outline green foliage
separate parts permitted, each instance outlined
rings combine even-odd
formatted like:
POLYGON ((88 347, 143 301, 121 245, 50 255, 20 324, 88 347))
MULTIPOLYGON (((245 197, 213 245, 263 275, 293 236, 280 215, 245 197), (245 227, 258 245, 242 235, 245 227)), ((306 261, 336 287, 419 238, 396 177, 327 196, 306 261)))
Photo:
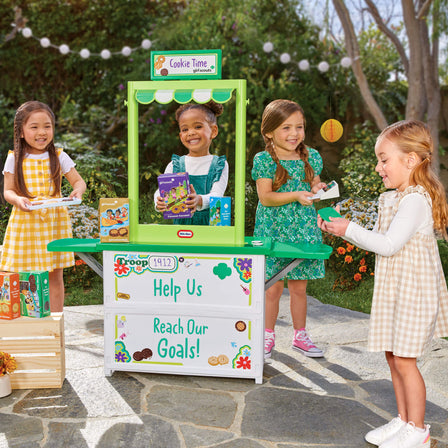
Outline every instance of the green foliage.
POLYGON ((0 245, 2 241, 3 241, 10 215, 12 210, 12 206, 8 203, 5 202, 4 204, 0 203, 0 245))
POLYGON ((344 191, 349 197, 356 198, 373 199, 378 197, 380 193, 384 191, 384 188, 381 177, 375 171, 377 161, 374 150, 376 138, 376 134, 373 132, 370 124, 367 122, 361 125, 356 125, 352 135, 348 142, 348 146, 342 152, 342 157, 339 167, 344 174, 341 179, 344 187, 344 191))
MULTIPOLYGON (((358 288, 360 284, 368 280, 373 275, 375 262, 375 257, 374 253, 368 252, 357 247, 340 238, 327 233, 323 233, 324 242, 333 247, 333 252, 327 262, 327 268, 334 274, 334 280, 332 286, 332 290, 346 291, 358 288)), ((348 199, 338 203, 341 215, 345 218, 350 220, 360 225, 369 230, 373 229, 377 218, 377 201, 358 200, 348 199)))

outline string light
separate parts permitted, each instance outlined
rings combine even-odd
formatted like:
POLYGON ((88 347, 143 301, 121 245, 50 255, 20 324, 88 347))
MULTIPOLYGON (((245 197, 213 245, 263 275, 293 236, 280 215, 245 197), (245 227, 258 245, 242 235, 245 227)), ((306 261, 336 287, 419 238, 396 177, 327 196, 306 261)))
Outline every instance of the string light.
MULTIPOLYGON (((308 60, 304 59, 297 63, 298 68, 302 71, 306 71, 310 69, 311 66, 308 60)), ((322 61, 316 66, 319 71, 323 73, 327 72, 330 68, 330 64, 326 61, 322 61)), ((293 61, 290 54, 285 52, 280 55, 279 59, 283 64, 287 64, 293 61)), ((274 51, 274 47, 273 43, 268 41, 263 44, 263 51, 266 53, 271 53, 274 51)), ((352 59, 346 56, 341 59, 340 64, 343 68, 349 68, 352 63, 352 59)))
POLYGON ((108 49, 104 49, 99 53, 94 53, 84 47, 79 53, 71 49, 67 44, 55 45, 46 37, 42 37, 42 38, 34 36, 30 27, 26 27, 19 30, 24 38, 33 38, 37 40, 43 48, 51 47, 57 49, 62 55, 73 54, 79 54, 81 58, 86 59, 90 58, 92 56, 99 56, 105 60, 109 59, 113 56, 117 55, 121 55, 125 57, 129 57, 134 52, 142 48, 146 51, 152 47, 152 41, 148 39, 144 39, 141 43, 140 47, 132 48, 128 46, 124 46, 120 51, 112 52, 108 49))

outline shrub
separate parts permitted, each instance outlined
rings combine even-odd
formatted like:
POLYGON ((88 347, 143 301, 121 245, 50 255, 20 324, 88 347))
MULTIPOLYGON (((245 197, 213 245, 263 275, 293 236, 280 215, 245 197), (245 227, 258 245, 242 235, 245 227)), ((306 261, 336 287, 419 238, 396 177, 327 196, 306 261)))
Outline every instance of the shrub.
POLYGON ((72 226, 73 237, 75 238, 86 239, 99 238, 99 232, 98 211, 92 207, 84 205, 80 205, 75 207, 69 207, 68 212, 71 220, 72 226))
MULTIPOLYGON (((358 286, 362 282, 374 275, 375 258, 374 254, 354 246, 341 238, 324 233, 324 242, 333 247, 333 252, 327 263, 327 267, 336 274, 336 278, 333 284, 333 290, 350 290, 358 286)), ((341 215, 370 230, 373 228, 377 218, 377 201, 370 201, 364 200, 356 201, 352 199, 347 199, 339 203, 341 215)))
POLYGON ((376 138, 376 134, 372 130, 369 123, 367 122, 361 125, 356 125, 353 132, 353 136, 348 141, 348 145, 342 152, 343 157, 340 163, 339 167, 345 175, 341 178, 346 194, 353 198, 359 198, 368 199, 377 198, 379 194, 385 191, 381 178, 375 171, 377 161, 374 150, 376 138))

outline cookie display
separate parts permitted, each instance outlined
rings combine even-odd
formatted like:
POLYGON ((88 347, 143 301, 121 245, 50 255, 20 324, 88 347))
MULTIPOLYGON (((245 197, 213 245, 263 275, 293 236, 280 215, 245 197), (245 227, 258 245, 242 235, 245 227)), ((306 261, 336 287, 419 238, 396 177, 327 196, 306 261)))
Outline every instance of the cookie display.
POLYGON ((216 356, 212 356, 208 358, 208 361, 209 365, 214 366, 220 365, 219 364, 219 362, 217 357, 216 356))
POLYGON ((133 353, 133 359, 138 362, 143 360, 144 359, 143 355, 141 351, 137 351, 133 353))
POLYGON ((109 236, 113 237, 117 237, 119 236, 119 232, 118 229, 111 229, 109 232, 109 236))
POLYGON ((151 359, 153 355, 153 351, 152 350, 148 348, 144 348, 142 351, 138 351, 134 352, 133 357, 134 360, 138 362, 139 362, 145 359, 151 359))
POLYGON ((235 327, 237 331, 242 332, 246 330, 247 326, 245 322, 241 320, 236 322, 235 327))

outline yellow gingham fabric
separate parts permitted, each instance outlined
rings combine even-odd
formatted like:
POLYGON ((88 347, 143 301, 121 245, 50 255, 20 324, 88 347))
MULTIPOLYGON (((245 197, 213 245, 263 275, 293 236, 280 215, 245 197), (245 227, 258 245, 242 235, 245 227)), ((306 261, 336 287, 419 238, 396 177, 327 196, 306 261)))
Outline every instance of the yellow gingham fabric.
MULTIPOLYGON (((3 243, 2 256, 0 264, 0 270, 16 272, 36 270, 51 271, 58 268, 68 267, 74 265, 74 256, 72 252, 47 252, 47 243, 57 239, 72 237, 71 224, 66 207, 56 207, 25 212, 13 207, 3 243)), ((23 171, 26 184, 29 192, 38 199, 48 199, 53 189, 49 158, 41 160, 25 158, 23 162, 23 171)), ((59 155, 62 150, 57 150, 59 155)))
MULTIPOLYGON (((391 351, 395 356, 416 358, 422 355, 434 336, 448 336, 448 291, 442 268, 436 238, 432 235, 427 235, 416 233, 396 255, 388 257, 376 255, 375 282, 369 330, 368 351, 391 351)), ((432 200, 422 186, 407 187, 394 205, 386 206, 385 195, 396 194, 396 192, 387 192, 380 196, 378 217, 379 221, 378 231, 384 234, 388 229, 401 201, 405 195, 416 192, 425 196, 430 205, 432 200)))

